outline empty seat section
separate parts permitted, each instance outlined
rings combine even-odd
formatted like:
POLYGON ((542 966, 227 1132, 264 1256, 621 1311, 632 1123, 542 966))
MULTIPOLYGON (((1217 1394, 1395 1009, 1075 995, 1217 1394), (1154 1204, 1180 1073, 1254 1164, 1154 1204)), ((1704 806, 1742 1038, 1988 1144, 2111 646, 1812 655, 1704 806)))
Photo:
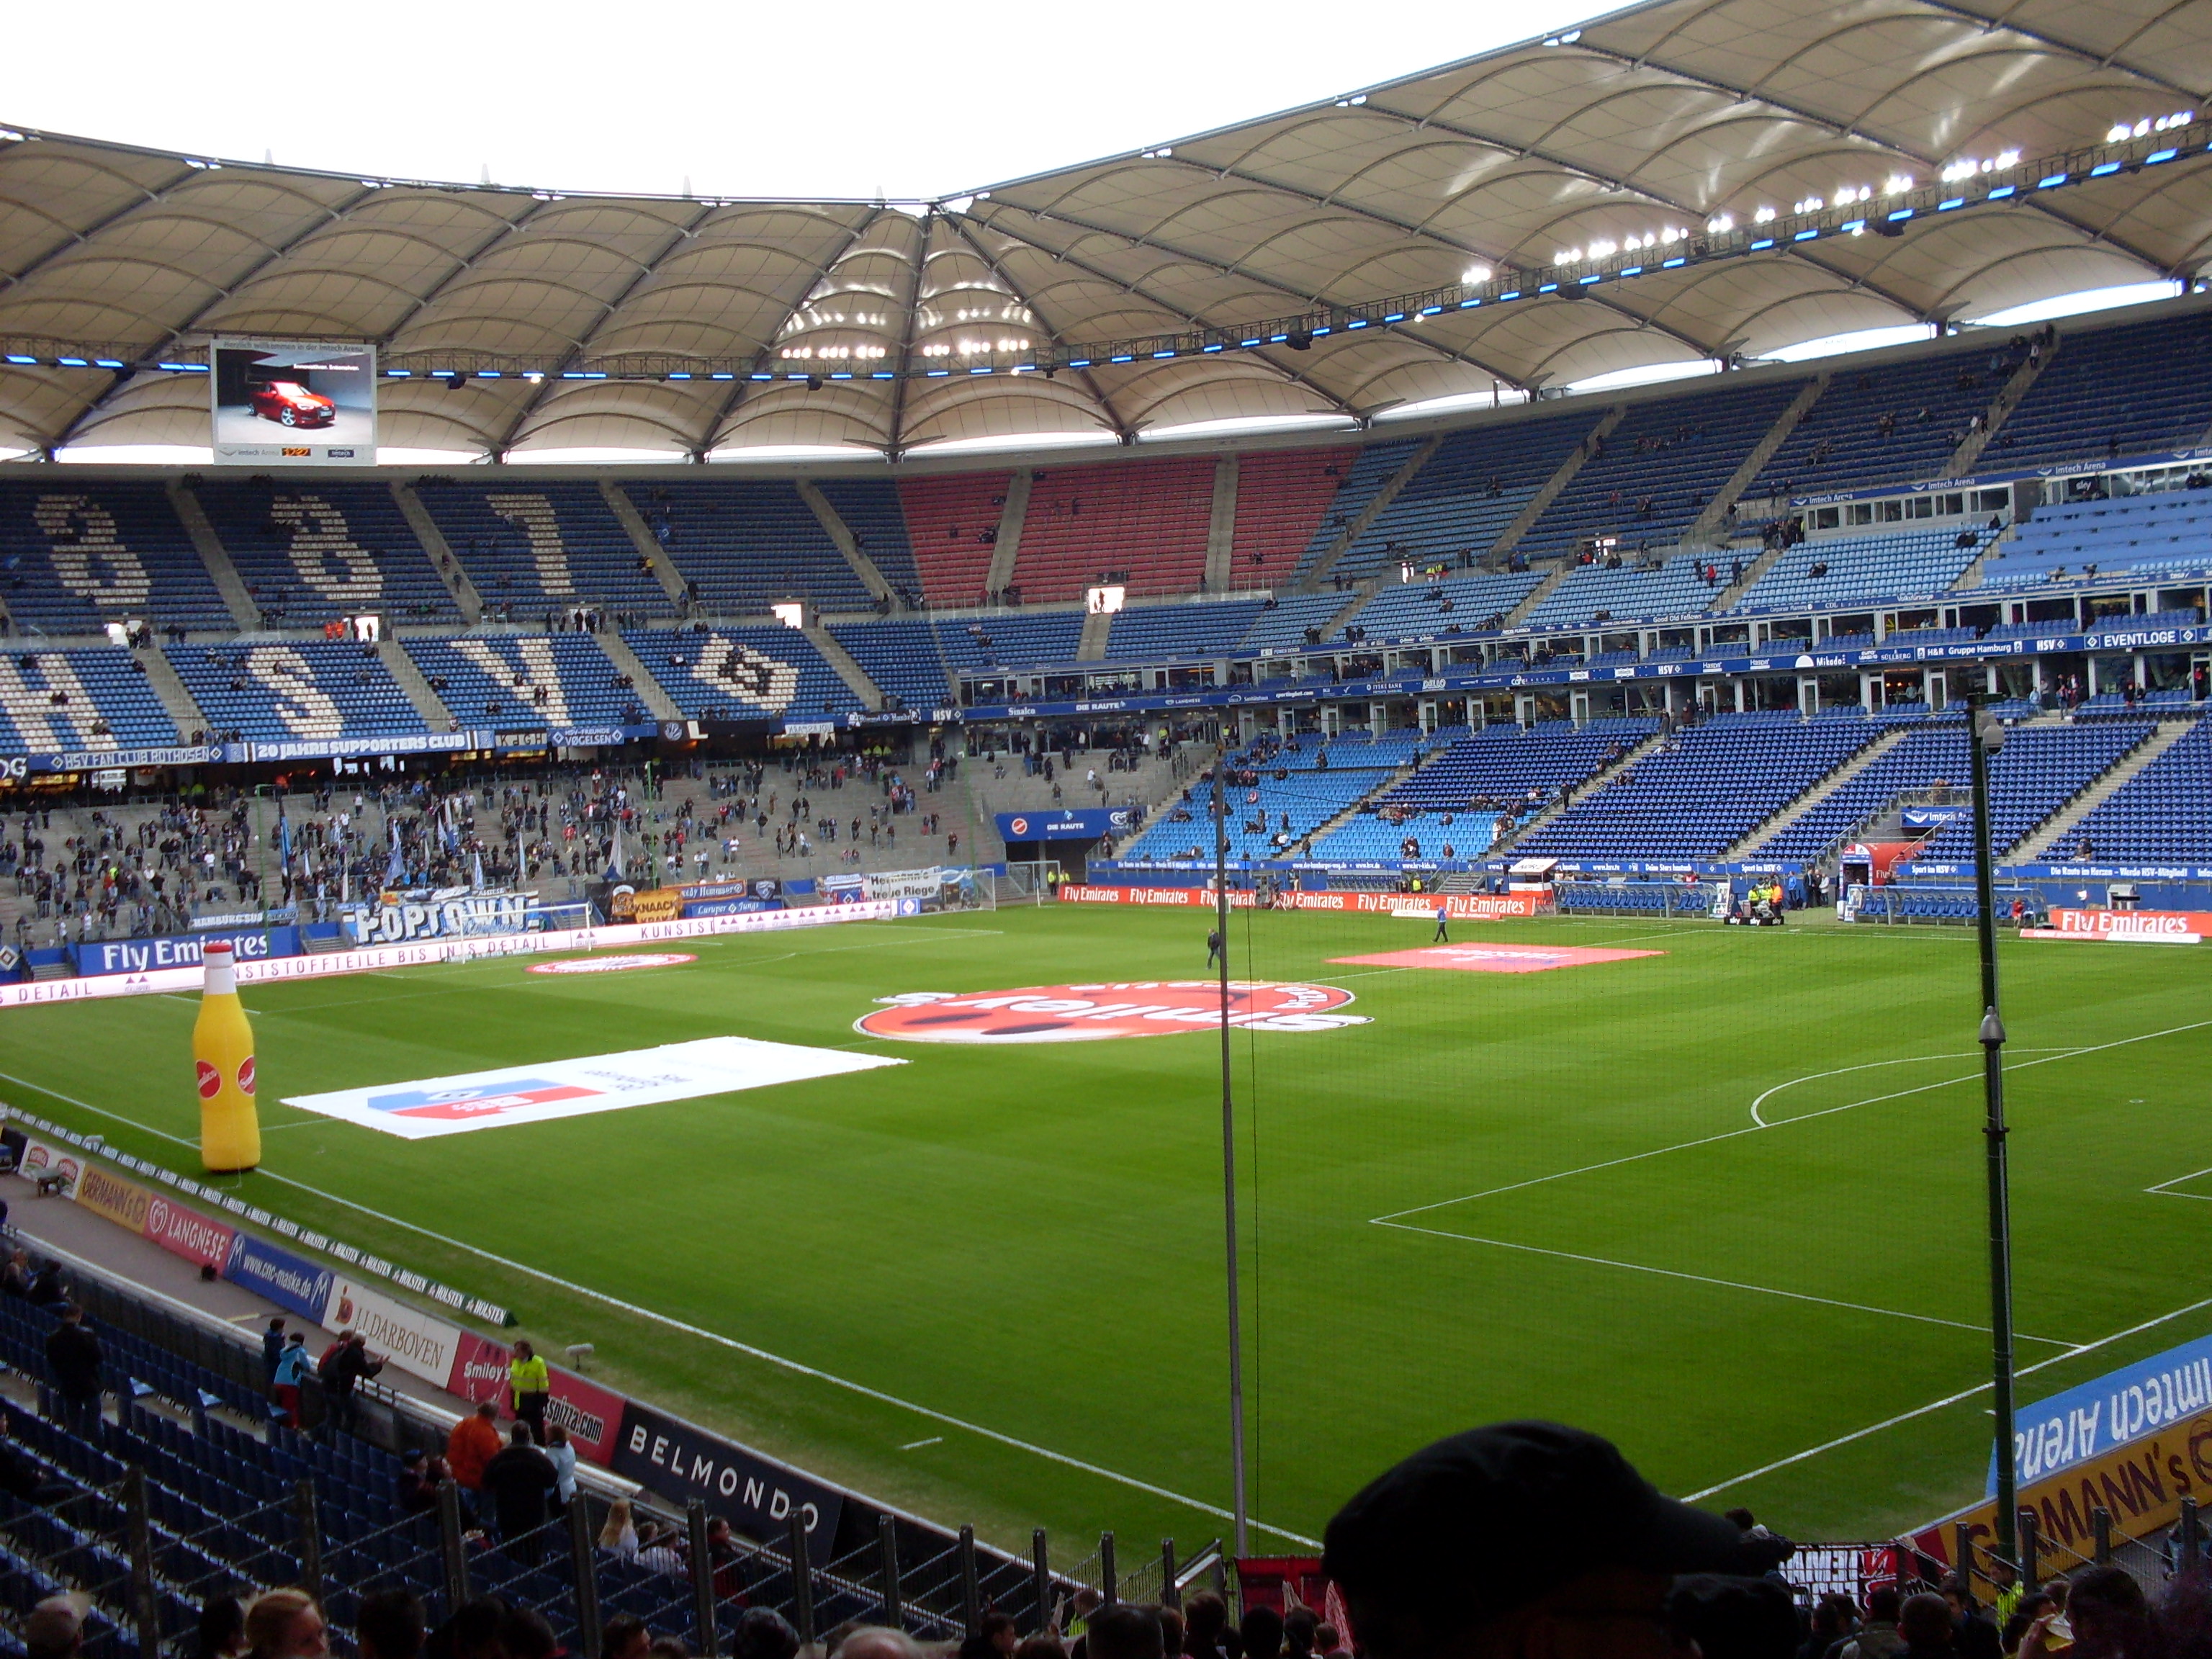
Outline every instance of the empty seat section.
POLYGON ((1968 775, 1969 760, 1963 720, 1923 723, 1908 731, 1899 741, 1796 818, 1760 842, 1752 851, 1757 856, 1778 859, 1819 858, 1908 791, 1925 791, 1940 784, 1963 785, 1968 775))
POLYGON ((80 750, 172 746, 181 741, 179 733, 130 651, 116 647, 0 653, 0 754, 80 750))
POLYGON ((1669 740, 1516 844, 1516 854, 1602 858, 1713 857, 1745 836, 1872 739, 1878 728, 1858 714, 1826 716, 1808 720, 1786 714, 1722 714, 1669 740))
POLYGON ((595 484, 555 482, 491 487, 474 483, 425 482, 416 491, 489 609, 487 613, 523 623, 544 619, 544 613, 581 606, 617 615, 647 617, 672 615, 673 605, 659 580, 646 565, 632 538, 595 484))
POLYGON ((1123 610, 1114 617, 1105 656, 1108 659, 1124 660, 1202 656, 1224 656, 1231 653, 1263 609, 1258 600, 1215 601, 1200 600, 1180 605, 1138 606, 1123 610))
POLYGON ((268 627, 313 626, 343 617, 372 613, 403 623, 462 622, 453 599, 385 484, 210 481, 195 486, 198 500, 268 627))
POLYGON ((1982 585, 2002 589, 2124 571, 2151 576, 2183 575, 2212 569, 2212 491, 2185 490, 2043 507, 1996 547, 1983 566, 1982 585))
POLYGON ((1363 447, 1349 468, 1343 470, 1335 495, 1328 503, 1298 563, 1297 576, 1304 578, 1373 501, 1383 487, 1399 472, 1421 446, 1421 439, 1403 437, 1363 447))
POLYGON ((1480 558, 1594 428, 1602 411, 1594 410, 1549 419, 1506 421, 1450 434, 1347 550, 1331 574, 1358 579, 1408 560, 1419 568, 1440 562, 1455 567, 1480 558))
POLYGON ((215 731, 236 733, 243 740, 271 742, 422 734, 427 729, 418 711, 381 660, 380 652, 400 648, 392 641, 373 647, 353 642, 315 641, 277 644, 165 647, 165 653, 215 731))
MULTIPOLYGON (((2002 748, 1990 759, 1990 842, 2000 858, 2155 731, 2154 722, 2147 720, 2085 720, 2057 726, 2027 725, 2011 728, 2002 748)), ((1917 857, 1950 862, 1971 862, 1974 843, 1970 823, 1955 823, 1939 830, 1920 849, 1917 857)))
POLYGON ((1753 498, 1875 486, 1941 477, 1975 416, 1987 410, 1996 393, 2024 359, 2027 351, 2001 345, 1994 349, 1960 352, 1863 368, 1842 367, 1744 492, 1753 498))
POLYGON ((1085 619, 1081 611, 1064 611, 1039 613, 998 613, 970 618, 936 618, 931 621, 941 651, 954 671, 1022 667, 1074 662, 1085 619))
POLYGON ((716 481, 709 483, 658 483, 628 485, 626 493, 679 572, 698 605, 710 615, 765 615, 775 603, 806 599, 830 611, 871 609, 873 599, 792 481, 716 481))
POLYGON ((1386 586, 1336 630, 1339 640, 1351 629, 1359 629, 1361 638, 1383 642, 1492 629, 1538 586, 1542 577, 1534 573, 1496 573, 1386 586))
POLYGON ((2198 721, 2169 748, 2093 810, 2052 851, 2051 857, 2090 856, 2104 861, 2170 860, 2203 863, 2212 860, 2212 720, 2198 721))
POLYGON ((2212 426, 2212 314, 2201 310, 2185 315, 2106 328, 2069 328, 2061 332, 2055 356, 2002 423, 1978 464, 1984 471, 2022 468, 2069 459, 2150 453, 2197 446, 2212 426))
POLYGON ((76 487, 11 483, 0 485, 0 594, 19 629, 35 626, 49 635, 96 634, 108 620, 146 619, 160 626, 228 633, 236 624, 161 486, 150 483, 105 483, 76 487))
POLYGON ((407 640, 403 647, 449 711, 467 725, 551 728, 638 723, 647 718, 637 690, 616 684, 618 672, 593 637, 573 633, 550 635, 475 636, 448 640, 407 640))
MULTIPOLYGON (((1427 739, 1416 729, 1389 732, 1370 741, 1361 734, 1326 739, 1314 733, 1297 738, 1294 750, 1269 738, 1231 757, 1231 773, 1249 767, 1256 778, 1240 778, 1228 793, 1229 858, 1235 860, 1282 858, 1322 824, 1380 786, 1419 753, 1427 739)), ((1123 859, 1203 863, 1213 858, 1211 781, 1190 784, 1180 801, 1119 854, 1123 859)))
POLYGON ((623 636, 648 671, 687 717, 745 720, 780 719, 810 720, 857 711, 862 707, 843 680, 801 631, 777 624, 678 630, 625 630, 623 636))
POLYGON ((879 688, 912 708, 933 708, 946 704, 951 694, 945 654, 938 643, 936 629, 929 621, 898 618, 875 623, 832 624, 830 632, 879 688))
MULTIPOLYGON (((1615 569, 1601 563, 1571 568, 1559 584, 1523 617, 1524 625, 1533 628, 1692 616, 1702 612, 1718 591, 1718 584, 1708 585, 1699 572, 1703 559, 1679 555, 1650 569, 1631 556, 1615 569)), ((1725 562, 1720 576, 1726 579, 1725 562)))
POLYGON ((1739 611, 1802 608, 1830 609, 1882 600, 1930 596, 1948 589, 1986 546, 1985 532, 1945 529, 1808 539, 1784 550, 1774 564, 1749 587, 1735 607, 1739 611), (1959 546, 1962 533, 1973 536, 1974 545, 1959 546))
POLYGON ((1357 448, 1343 447, 1243 456, 1240 458, 1229 583, 1231 590, 1267 587, 1288 582, 1361 453, 1357 448))
POLYGON ((1261 652, 1297 647, 1306 644, 1307 629, 1316 630, 1316 641, 1330 619, 1352 601, 1341 592, 1318 594, 1281 596, 1255 619, 1238 647, 1244 652, 1261 652))
POLYGON ((1602 451, 1584 464, 1522 539, 1517 550, 1533 556, 1566 553, 1589 538, 1612 537, 1626 550, 1674 544, 1797 396, 1803 380, 1790 380, 1680 396, 1633 405, 1603 442, 1602 451))
POLYGON ((1013 580, 1026 604, 1080 599, 1085 589, 1110 574, 1125 575, 1131 593, 1190 592, 1200 586, 1210 526, 1215 469, 1210 459, 1175 459, 1127 465, 1048 469, 1034 473, 1023 525, 1013 580))
POLYGON ((896 488, 922 592, 931 605, 944 607, 975 605, 985 602, 987 582, 1012 477, 1006 472, 901 478, 896 488))
POLYGON ((917 603, 922 593, 897 485, 888 480, 824 480, 818 482, 819 491, 853 535, 859 549, 907 604, 917 603))

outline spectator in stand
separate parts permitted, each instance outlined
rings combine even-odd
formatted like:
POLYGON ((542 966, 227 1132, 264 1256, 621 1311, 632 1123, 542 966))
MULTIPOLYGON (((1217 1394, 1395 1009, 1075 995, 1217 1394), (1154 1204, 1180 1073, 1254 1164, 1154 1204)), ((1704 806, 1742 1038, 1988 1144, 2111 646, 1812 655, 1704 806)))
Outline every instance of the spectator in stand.
POLYGON ((1678 1578, 1668 1601, 1668 1614, 1676 1639, 1707 1659, 1784 1659, 1796 1651, 1803 1634, 1790 1588, 1777 1580, 1701 1574, 1678 1578))
POLYGON ((1942 1595, 1923 1592, 1905 1598, 1899 1610, 1899 1631, 1905 1644, 1894 1650, 1899 1659, 1945 1659, 1956 1654, 1951 1610, 1942 1595))
POLYGON ((19 1248, 11 1252, 6 1263, 0 1267, 0 1295, 16 1299, 27 1299, 31 1279, 28 1250, 19 1248))
POLYGON ((563 1509, 573 1500, 576 1491, 577 1454, 564 1427, 555 1424, 546 1431, 545 1452, 554 1468, 556 1480, 555 1502, 563 1509))
POLYGON ((716 1516, 708 1522, 707 1540, 713 1589, 719 1601, 743 1603, 747 1589, 743 1555, 728 1520, 716 1516))
POLYGON ((22 1639, 27 1659, 73 1659, 82 1650, 84 1616, 88 1610, 90 1598, 80 1593, 49 1596, 38 1602, 22 1623, 22 1639))
POLYGON ((385 1363, 369 1358, 364 1334, 350 1331, 324 1362, 319 1371, 329 1400, 329 1419, 333 1431, 353 1431, 357 1419, 356 1389, 360 1382, 380 1373, 385 1363))
POLYGON ((1264 1605, 1248 1609, 1240 1623, 1239 1632, 1245 1659, 1280 1659, 1283 1646, 1284 1619, 1279 1612, 1264 1605))
POLYGON ((649 1571, 673 1577, 684 1576, 687 1570, 683 1556, 676 1547, 676 1535, 672 1528, 653 1524, 641 1529, 641 1541, 636 1559, 640 1565, 649 1571))
POLYGON ((650 1651, 652 1638, 643 1620, 633 1614, 621 1613, 606 1620, 603 1627, 600 1652, 603 1659, 645 1659, 650 1651))
POLYGON ((553 1626, 544 1615, 532 1608, 511 1607, 501 1626, 501 1644, 508 1659, 566 1659, 567 1650, 562 1647, 553 1626))
POLYGON ((1227 1606, 1222 1596, 1213 1591, 1201 1591, 1188 1599, 1185 1608, 1185 1634, 1182 1650, 1191 1659, 1230 1659, 1224 1637, 1228 1621, 1227 1606))
MULTIPOLYGON (((2169 1639, 2163 1642, 2141 1586, 2125 1569, 2114 1565, 2096 1565, 2080 1571, 2067 1585, 2063 1610, 2042 1613, 2030 1626, 2020 1644, 2020 1659, 2044 1659, 2063 1651, 2072 1659, 2134 1659, 2161 1651, 2202 1653, 2203 1648, 2169 1639), (2071 1647, 2062 1639, 2070 1626, 2071 1647)), ((2187 1577, 2200 1581, 2195 1587, 2202 1596, 2201 1571, 2187 1577)))
POLYGON ((320 1609, 307 1593, 295 1589, 276 1589, 258 1596, 246 1611, 246 1629, 250 1659, 323 1659, 329 1652, 326 1628, 320 1609))
POLYGON ((422 1603, 414 1593, 403 1588, 376 1591, 362 1599, 356 1618, 356 1640, 362 1659, 418 1659, 424 1644, 425 1618, 422 1603))
POLYGON ((398 1498, 402 1512, 411 1515, 429 1513, 436 1510, 438 1485, 447 1477, 442 1459, 434 1457, 418 1448, 410 1449, 403 1455, 401 1474, 398 1478, 398 1498))
POLYGON ((1334 1625, 1324 1622, 1316 1626, 1315 1633, 1315 1651, 1319 1659, 1351 1659, 1349 1650, 1344 1644, 1341 1633, 1334 1625))
POLYGON ((1898 1626, 1901 1598, 1894 1585, 1881 1585, 1869 1590, 1866 1600, 1866 1618, 1855 1634, 1828 1650, 1839 1659, 1888 1659, 1903 1647, 1904 1638, 1898 1626))
POLYGON ((1354 1495, 1327 1527, 1323 1570, 1342 1593, 1363 1649, 1375 1659, 1460 1659, 1460 1656, 1535 1654, 1668 1659, 1682 1652, 1669 1618, 1668 1595, 1677 1575, 1705 1572, 1753 1577, 1778 1564, 1787 1553, 1778 1540, 1752 1540, 1729 1521, 1662 1496, 1602 1437, 1554 1424, 1522 1420, 1470 1431, 1419 1451, 1354 1495), (1556 1547, 1567 1536, 1577 1540, 1570 1552, 1556 1547))
MULTIPOLYGON (((799 1645, 796 1631, 780 1613, 770 1608, 751 1607, 738 1616, 731 1638, 731 1659, 795 1659, 799 1645)), ((1004 1615, 986 1614, 986 1626, 992 1618, 1004 1615)))
POLYGON ((203 1606, 198 1621, 195 1659, 238 1659, 246 1648, 245 1607, 234 1595, 212 1595, 203 1606))
POLYGON ((64 1307, 61 1322, 46 1338, 46 1352, 51 1380, 58 1399, 64 1423, 80 1435, 96 1429, 100 1415, 102 1391, 102 1351, 97 1336, 83 1323, 82 1310, 70 1303, 64 1307))
POLYGON ((617 1498, 611 1503, 607 1516, 597 1540, 598 1547, 623 1559, 635 1559, 639 1548, 639 1538, 629 1499, 617 1498))
POLYGON ((922 1659, 921 1650, 916 1643, 902 1631, 878 1626, 861 1626, 850 1632, 835 1650, 834 1659, 922 1659))
MULTIPOLYGON (((1947 1577, 1939 1588, 1953 1619, 1954 1645, 1964 1659, 2000 1659, 2002 1650, 1998 1624, 1983 1613, 1970 1595, 1966 1581, 1956 1573, 1947 1577)), ((2006 1584, 1997 1591, 2001 1618, 2007 1616, 2021 1598, 2021 1591, 2014 1576, 2008 1573, 2006 1584)))
POLYGON ((273 1389, 278 1368, 286 1343, 284 1319, 279 1317, 270 1320, 261 1339, 262 1353, 265 1385, 273 1389))
POLYGON ((1067 1659, 1067 1650, 1058 1636, 1048 1630, 1025 1637, 1016 1650, 1015 1659, 1067 1659))
POLYGON ((550 1397, 550 1371, 546 1362, 537 1355, 531 1342, 520 1340, 514 1346, 507 1376, 513 1412, 517 1419, 529 1426, 534 1441, 542 1444, 544 1439, 544 1417, 550 1397))
POLYGON ((1152 1608, 1120 1603, 1103 1607, 1091 1618, 1085 1638, 1085 1659, 1164 1659, 1164 1630, 1158 1617, 1152 1608))
POLYGON ((305 1346, 305 1334, 295 1332, 290 1336, 280 1357, 272 1390, 276 1407, 284 1426, 296 1430, 303 1426, 303 1390, 306 1378, 313 1369, 305 1346))
POLYGON ((558 1484, 552 1462, 535 1444, 528 1425, 519 1421, 512 1426, 510 1443, 488 1461, 482 1474, 482 1488, 490 1498, 500 1536, 509 1556, 526 1565, 535 1565, 543 1553, 544 1529, 548 1519, 550 1498, 558 1484))
POLYGON ((495 1422, 495 1407, 489 1401, 479 1403, 474 1413, 457 1423, 447 1438, 447 1458, 454 1481, 466 1492, 474 1492, 483 1490, 484 1470, 503 1448, 495 1422))

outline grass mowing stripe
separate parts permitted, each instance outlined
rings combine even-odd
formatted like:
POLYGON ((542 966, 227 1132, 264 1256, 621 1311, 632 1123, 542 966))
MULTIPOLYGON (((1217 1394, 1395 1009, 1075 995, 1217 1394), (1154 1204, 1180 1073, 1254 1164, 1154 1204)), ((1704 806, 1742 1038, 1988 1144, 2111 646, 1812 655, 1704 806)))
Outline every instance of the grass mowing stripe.
MULTIPOLYGON (((279 1174, 264 1166, 256 1172, 309 1195, 409 1231, 591 1300, 805 1376, 1133 1490, 1224 1520, 1233 1520, 1233 1512, 1144 1480, 1004 1433, 619 1298, 279 1174)), ((12 1074, 0 1073, 0 1079, 196 1151, 197 1143, 12 1074)), ((1306 1547, 1320 1549, 1321 1541, 1249 1516, 1250 1527, 1306 1547)))

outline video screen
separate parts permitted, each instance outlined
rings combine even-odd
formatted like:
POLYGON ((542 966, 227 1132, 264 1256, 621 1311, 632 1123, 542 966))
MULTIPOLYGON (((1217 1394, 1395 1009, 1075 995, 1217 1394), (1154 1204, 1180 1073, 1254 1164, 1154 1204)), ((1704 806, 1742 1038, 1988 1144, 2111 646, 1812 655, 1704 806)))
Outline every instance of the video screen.
POLYGON ((373 346, 272 340, 219 339, 212 345, 212 454, 217 465, 248 465, 264 469, 286 465, 373 465, 375 459, 375 354, 373 346))

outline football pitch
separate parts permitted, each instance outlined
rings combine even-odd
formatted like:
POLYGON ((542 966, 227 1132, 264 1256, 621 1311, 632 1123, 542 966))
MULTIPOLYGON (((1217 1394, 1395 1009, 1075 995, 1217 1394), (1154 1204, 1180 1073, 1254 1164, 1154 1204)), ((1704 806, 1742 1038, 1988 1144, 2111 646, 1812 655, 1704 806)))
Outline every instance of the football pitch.
MULTIPOLYGON (((518 958, 252 988, 266 1163, 241 1185, 255 1203, 511 1307, 543 1350, 591 1341, 599 1378, 889 1502, 1019 1547, 1042 1524, 1062 1548, 1112 1526, 1136 1549, 1220 1536, 1228 1501, 1219 1035, 1212 1025, 1154 1021, 1164 1035, 1055 1041, 1051 1007, 1015 1041, 905 1041, 855 1029, 872 1012, 927 1036, 997 1022, 884 999, 1077 986, 1052 1002, 1172 1003, 1155 983, 1204 977, 1207 913, 1060 908, 952 915, 684 943, 696 961, 634 971, 547 975, 518 958), (904 1063, 599 1114, 408 1139, 282 1105, 282 1098, 722 1037, 753 1038, 904 1063)), ((1879 1538, 1979 1496, 1988 1453, 1987 1252, 1974 941, 1970 931, 1804 924, 1774 931, 1610 916, 1455 926, 1449 966, 1367 961, 1428 945, 1426 921, 1315 913, 1237 915, 1230 942, 1238 978, 1336 988, 1291 1029, 1233 1033, 1255 1549, 1308 1540, 1364 1480, 1425 1439, 1487 1419, 1552 1417, 1604 1431, 1666 1490, 1755 1510, 1797 1538, 1879 1538), (1467 953, 1498 945, 1639 953, 1552 967, 1467 953)), ((2034 1401, 2212 1328, 2212 951, 2008 940, 2003 945, 2021 1401, 2034 1401)), ((0 1097, 185 1171, 197 1170, 188 995, 148 995, 0 1012, 0 1097)))

